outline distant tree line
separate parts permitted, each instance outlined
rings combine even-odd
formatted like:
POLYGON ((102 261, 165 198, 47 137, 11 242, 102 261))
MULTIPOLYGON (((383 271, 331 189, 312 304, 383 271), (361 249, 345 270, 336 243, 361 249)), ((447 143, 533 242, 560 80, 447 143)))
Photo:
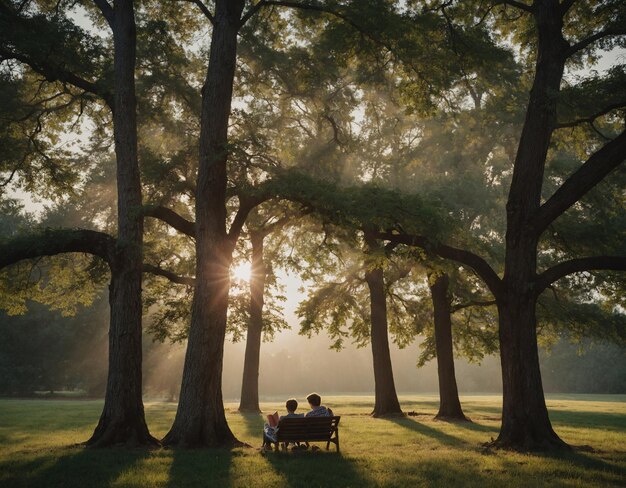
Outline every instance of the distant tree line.
MULTIPOLYGON (((101 296, 88 308, 81 308, 74 316, 68 317, 35 302, 28 303, 28 314, 13 316, 0 313, 0 336, 4 339, 0 344, 0 396, 13 397, 56 397, 60 396, 102 398, 105 393, 107 369, 106 359, 107 307, 105 296, 101 296)), ((594 342, 572 343, 564 338, 549 348, 540 350, 540 359, 546 392, 551 393, 626 394, 626 357, 622 348, 609 342, 594 342)), ((178 397, 182 364, 178 356, 169 357, 168 352, 173 346, 153 343, 153 337, 147 336, 144 342, 146 381, 143 393, 149 397, 175 401, 178 397)), ((291 377, 311 376, 307 364, 301 364, 303 358, 287 358, 295 352, 285 348, 284 353, 262 358, 268 375, 271 370, 273 376, 287 368, 291 371, 291 377)), ((472 374, 471 388, 462 382, 459 387, 466 392, 496 392, 500 390, 489 378, 494 372, 493 367, 484 367, 472 374)), ((362 382, 348 384, 340 379, 322 387, 329 393, 351 391, 366 392, 362 382)), ((225 378, 224 390, 227 397, 232 399, 241 393, 235 385, 241 378, 233 379, 232 374, 225 378)), ((287 388, 274 384, 271 391, 261 390, 261 395, 290 394, 294 386, 288 377, 285 382, 287 388)), ((419 391, 432 391, 434 385, 418 384, 419 391)), ((332 371, 332 365, 319 365, 323 371, 332 371)), ((407 387, 399 380, 399 388, 406 393, 407 387)), ((307 361, 314 361, 314 357, 305 356, 307 361)))

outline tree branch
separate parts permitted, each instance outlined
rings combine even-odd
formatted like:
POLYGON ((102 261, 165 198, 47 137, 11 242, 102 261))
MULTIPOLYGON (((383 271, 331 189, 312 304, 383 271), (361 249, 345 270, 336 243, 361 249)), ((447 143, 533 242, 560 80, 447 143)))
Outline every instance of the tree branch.
POLYGON ((577 0, 563 0, 560 5, 561 9, 561 15, 565 15, 577 0))
POLYGON ((451 312, 455 312, 469 307, 475 306, 484 307, 494 305, 497 303, 496 300, 483 301, 471 300, 465 303, 455 305, 451 307, 451 312))
POLYGON ((269 199, 269 196, 264 196, 246 197, 240 194, 239 197, 240 203, 239 208, 230 227, 228 234, 228 237, 234 245, 239 237, 244 224, 251 210, 258 205, 269 199))
POLYGON ((205 4, 200 0, 184 0, 184 1, 195 4, 212 24, 214 24, 214 17, 213 15, 205 4))
MULTIPOLYGON (((78 88, 101 97, 109 106, 113 108, 113 98, 112 93, 106 90, 96 82, 92 82, 66 69, 62 65, 50 63, 48 59, 44 59, 43 53, 39 51, 25 52, 17 52, 9 47, 15 34, 21 40, 31 38, 36 39, 40 36, 41 26, 34 20, 21 15, 21 9, 15 9, 7 2, 1 1, 0 6, 0 20, 9 27, 6 32, 3 31, 2 41, 0 41, 0 58, 7 59, 14 59, 29 66, 36 72, 41 74, 49 81, 57 81, 70 84, 78 88)), ((38 49, 38 47, 29 45, 29 49, 38 49)))
POLYGON ((569 57, 584 49, 593 43, 605 37, 621 35, 626 35, 626 28, 619 26, 610 26, 603 30, 591 35, 584 39, 570 46, 570 47, 566 52, 566 57, 569 57))
POLYGON ((548 225, 580 199, 626 159, 626 131, 623 131, 618 137, 606 144, 589 158, 577 171, 573 173, 547 201, 541 206, 530 220, 530 224, 538 236, 546 229, 548 225))
POLYGON ((242 17, 241 21, 240 22, 240 27, 242 26, 252 17, 267 3, 266 0, 259 0, 256 4, 251 7, 242 17))
POLYGON ((496 298, 500 297, 502 293, 502 281, 490 265, 481 257, 471 252, 442 244, 431 242, 423 236, 419 236, 404 234, 397 234, 389 232, 377 233, 377 238, 399 243, 414 247, 418 247, 440 257, 461 263, 472 268, 484 282, 496 298))
POLYGON ((81 229, 48 229, 39 232, 15 237, 7 241, 0 243, 0 269, 24 260, 44 256, 52 256, 65 253, 86 253, 100 257, 110 265, 113 263, 115 252, 115 239, 107 234, 96 231, 81 229))
POLYGON ((187 220, 172 210, 162 206, 148 205, 143 206, 143 213, 145 217, 151 217, 156 218, 166 223, 176 230, 193 238, 195 238, 196 234, 195 223, 187 220))
POLYGON ((167 278, 171 282, 187 286, 195 286, 196 280, 192 277, 180 276, 170 271, 164 269, 160 267, 143 263, 143 272, 148 273, 167 278))
POLYGON ((109 4, 107 0, 93 0, 97 7, 99 8, 112 31, 114 27, 114 20, 115 16, 113 7, 109 4))
POLYGON ((280 229, 290 223, 296 217, 293 215, 285 215, 276 221, 270 224, 268 224, 258 231, 265 237, 266 236, 280 229))
POLYGON ((564 128, 574 127, 580 124, 585 123, 593 124, 596 119, 614 110, 621 109, 626 107, 626 100, 622 100, 622 101, 609 105, 601 109, 590 116, 566 122, 558 123, 556 127, 557 129, 564 128))
POLYGON ((533 7, 530 5, 524 4, 523 2, 514 0, 502 0, 495 3, 498 4, 502 4, 511 6, 522 10, 531 13, 535 12, 534 11, 533 7))
POLYGON ((96 95, 104 100, 110 108, 113 108, 113 94, 103 89, 96 83, 87 80, 71 72, 44 62, 38 62, 23 54, 16 53, 8 50, 0 45, 0 56, 6 59, 14 59, 29 66, 32 70, 42 75, 50 82, 58 81, 63 83, 67 83, 92 94, 96 95))
POLYGON ((536 287, 539 294, 553 283, 559 279, 567 275, 578 272, 596 270, 611 270, 626 271, 626 256, 595 256, 590 257, 574 259, 562 262, 548 269, 537 276, 536 283, 536 287))
POLYGON ((317 11, 332 15, 342 20, 356 29, 360 32, 364 32, 364 30, 355 22, 345 15, 328 6, 315 2, 303 2, 291 1, 271 0, 267 0, 259 7, 266 6, 280 6, 305 10, 317 11))

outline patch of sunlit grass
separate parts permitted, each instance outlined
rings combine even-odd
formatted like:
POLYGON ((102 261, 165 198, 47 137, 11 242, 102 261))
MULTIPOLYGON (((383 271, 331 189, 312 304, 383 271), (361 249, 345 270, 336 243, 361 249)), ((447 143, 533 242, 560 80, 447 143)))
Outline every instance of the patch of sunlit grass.
MULTIPOLYGON (((21 487, 184 487, 203 486, 228 487, 371 486, 433 486, 508 487, 549 486, 578 487, 622 486, 626 475, 626 405, 624 396, 568 396, 552 397, 548 402, 555 430, 572 446, 587 446, 569 453, 557 455, 525 454, 501 451, 484 451, 482 444, 498 434, 501 398, 494 396, 474 396, 462 398, 465 411, 474 423, 451 423, 434 421, 438 399, 434 396, 402 396, 401 402, 405 412, 412 412, 411 416, 376 420, 368 415, 373 405, 373 397, 353 396, 324 397, 324 402, 342 416, 340 427, 341 453, 321 451, 315 452, 259 453, 263 415, 238 413, 236 404, 226 404, 229 424, 239 439, 254 447, 231 450, 87 450, 75 445, 89 438, 103 404, 98 401, 50 400, 0 400, 0 486, 21 487)), ((146 416, 152 432, 158 438, 166 433, 174 417, 176 405, 172 403, 146 402, 146 416)), ((262 403, 263 412, 284 411, 283 402, 262 403)))

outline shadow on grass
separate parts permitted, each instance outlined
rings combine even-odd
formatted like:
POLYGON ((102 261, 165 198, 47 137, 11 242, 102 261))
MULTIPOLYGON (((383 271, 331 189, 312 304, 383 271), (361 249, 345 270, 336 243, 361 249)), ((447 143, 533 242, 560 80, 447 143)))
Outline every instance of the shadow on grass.
POLYGON ((500 416, 502 412, 502 407, 500 406, 495 407, 484 405, 476 404, 472 404, 464 408, 464 412, 471 417, 477 415, 493 414, 496 416, 500 416))
POLYGON ((583 452, 578 450, 574 447, 574 451, 554 452, 548 452, 534 455, 561 461, 568 461, 579 466, 583 467, 587 470, 605 471, 613 473, 625 479, 626 479, 626 469, 616 464, 610 463, 600 458, 591 456, 583 452))
POLYGON ((242 455, 242 453, 235 450, 223 449, 169 449, 165 451, 171 456, 168 484, 164 485, 170 488, 177 488, 187 486, 195 486, 222 487, 227 488, 232 485, 230 471, 233 457, 242 455))
MULTIPOLYGON (((526 458, 519 458, 515 461, 507 455, 497 454, 500 466, 507 473, 511 473, 515 476, 525 476, 529 471, 529 466, 533 466, 531 473, 548 486, 571 486, 565 482, 568 478, 579 477, 573 469, 573 465, 589 480, 593 480, 595 486, 624 486, 617 481, 626 477, 626 470, 618 465, 607 462, 599 458, 575 451, 547 452, 539 452, 529 453, 526 458), (541 459, 539 462, 531 460, 533 458, 541 459), (550 460, 559 462, 551 465, 550 460), (541 462, 545 460, 548 464, 541 462)), ((533 486, 531 481, 528 486, 533 486)))
POLYGON ((14 488, 27 487, 65 488, 70 487, 109 487, 125 471, 130 469, 135 465, 150 455, 149 451, 143 450, 115 449, 99 450, 80 447, 69 447, 62 450, 55 450, 53 454, 41 455, 35 451, 36 458, 24 459, 32 453, 25 453, 20 459, 12 458, 0 464, 0 485, 14 488))
POLYGON ((460 439, 416 421, 410 418, 404 417, 387 417, 380 420, 388 421, 421 434, 432 438, 446 445, 458 447, 467 443, 464 440, 460 439))
POLYGON ((375 483, 363 476, 353 461, 334 451, 331 445, 331 451, 324 451, 270 452, 263 454, 274 471, 282 476, 286 482, 285 487, 319 486, 346 487, 360 487, 371 486, 375 483))
POLYGON ((439 421, 455 425, 457 427, 469 430, 486 433, 498 433, 500 429, 499 425, 497 426, 493 426, 483 425, 474 420, 470 422, 450 422, 438 420, 439 421))
POLYGON ((576 427, 600 429, 605 429, 622 430, 626 428, 626 417, 620 413, 597 412, 591 411, 572 411, 555 408, 550 408, 549 413, 552 421, 576 428, 576 427))
POLYGON ((259 447, 262 443, 264 419, 263 415, 259 413, 239 412, 239 414, 243 419, 243 423, 245 430, 245 432, 248 436, 260 439, 258 442, 259 447))

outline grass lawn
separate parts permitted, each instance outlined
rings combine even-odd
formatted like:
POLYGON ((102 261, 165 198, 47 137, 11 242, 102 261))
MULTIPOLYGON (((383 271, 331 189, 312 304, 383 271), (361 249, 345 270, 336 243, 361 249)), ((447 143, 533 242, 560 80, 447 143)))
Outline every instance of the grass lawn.
MULTIPOLYGON (((0 487, 189 487, 193 486, 232 487, 274 486, 285 487, 351 486, 444 487, 466 486, 485 487, 587 487, 626 486, 626 396, 592 395, 564 395, 550 397, 548 402, 554 427, 565 441, 580 448, 570 453, 555 456, 482 450, 481 443, 497 436, 500 412, 500 396, 466 396, 461 398, 466 413, 474 423, 452 424, 432 420, 438 406, 436 396, 401 396, 404 412, 416 412, 416 416, 386 420, 369 418, 374 398, 359 396, 326 397, 324 402, 342 417, 340 427, 341 453, 321 451, 313 452, 259 453, 262 416, 238 414, 235 403, 226 405, 229 422, 237 437, 255 447, 232 450, 87 450, 73 445, 87 439, 95 426, 102 406, 101 401, 59 400, 0 400, 0 487)), ((152 433, 158 437, 165 434, 173 419, 176 405, 169 403, 146 403, 146 414, 152 433)), ((282 403, 263 403, 263 411, 283 410, 282 403)))

